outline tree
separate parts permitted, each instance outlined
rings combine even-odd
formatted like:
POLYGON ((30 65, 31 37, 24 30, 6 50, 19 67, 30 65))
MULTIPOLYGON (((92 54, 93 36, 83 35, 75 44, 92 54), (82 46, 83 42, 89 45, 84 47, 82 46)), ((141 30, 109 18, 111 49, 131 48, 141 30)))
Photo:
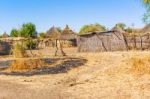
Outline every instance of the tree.
POLYGON ((149 4, 150 2, 150 0, 142 0, 145 5, 149 4))
POLYGON ((46 38, 46 33, 41 32, 43 33, 39 33, 39 37, 42 39, 46 38))
POLYGON ((125 30, 126 25, 123 23, 118 23, 118 25, 117 23, 115 27, 119 28, 123 30, 125 30))
POLYGON ((16 37, 20 36, 20 34, 18 30, 16 29, 12 29, 10 35, 12 37, 16 37))
POLYGON ((79 34, 83 34, 91 32, 93 32, 97 31, 102 32, 106 31, 106 30, 105 26, 103 26, 99 24, 93 24, 89 25, 86 25, 81 28, 79 34))
POLYGON ((146 13, 144 15, 143 19, 144 23, 149 24, 150 22, 150 0, 142 0, 143 3, 146 9, 146 13))
POLYGON ((31 38, 37 37, 37 35, 36 26, 34 24, 30 23, 25 23, 27 24, 23 24, 21 29, 20 30, 21 37, 33 37, 31 38))
POLYGON ((36 26, 32 23, 26 23, 25 25, 24 23, 20 29, 12 29, 10 35, 12 37, 31 37, 32 38, 37 37, 37 35, 36 26))

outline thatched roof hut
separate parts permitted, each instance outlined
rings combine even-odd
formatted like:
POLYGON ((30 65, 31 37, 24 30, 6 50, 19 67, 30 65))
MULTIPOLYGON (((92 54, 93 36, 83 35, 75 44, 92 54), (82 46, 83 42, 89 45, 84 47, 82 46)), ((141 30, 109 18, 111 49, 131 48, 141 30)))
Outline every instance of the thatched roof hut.
POLYGON ((59 39, 61 34, 58 30, 58 29, 53 26, 53 27, 48 30, 46 34, 46 37, 54 40, 59 39))
POLYGON ((66 25, 66 26, 62 32, 60 38, 62 40, 69 40, 76 39, 76 37, 77 35, 70 29, 68 25, 66 25))
POLYGON ((6 32, 2 34, 2 38, 8 38, 9 36, 6 32))

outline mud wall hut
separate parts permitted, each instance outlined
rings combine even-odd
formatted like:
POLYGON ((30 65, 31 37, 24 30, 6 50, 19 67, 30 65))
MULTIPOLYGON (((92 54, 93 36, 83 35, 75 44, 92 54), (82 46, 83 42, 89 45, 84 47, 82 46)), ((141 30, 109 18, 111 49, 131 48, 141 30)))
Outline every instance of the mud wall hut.
POLYGON ((68 25, 66 25, 66 26, 62 32, 60 36, 60 39, 63 45, 63 47, 76 47, 77 45, 77 35, 70 29, 68 25))
POLYGON ((122 31, 116 30, 112 30, 114 31, 100 32, 93 32, 82 35, 79 35, 78 38, 78 51, 81 52, 98 52, 113 51, 122 51, 127 50, 127 48, 124 38, 122 31))

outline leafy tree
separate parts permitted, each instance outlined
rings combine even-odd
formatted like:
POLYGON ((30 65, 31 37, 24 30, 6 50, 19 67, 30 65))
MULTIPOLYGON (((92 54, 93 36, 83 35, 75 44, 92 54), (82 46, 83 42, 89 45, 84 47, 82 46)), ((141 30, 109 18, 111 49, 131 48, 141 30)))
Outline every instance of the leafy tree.
POLYGON ((12 37, 16 37, 20 36, 19 30, 16 29, 12 29, 10 35, 12 37))
POLYGON ((144 5, 146 9, 146 13, 144 15, 143 19, 144 23, 149 24, 150 22, 150 0, 142 0, 144 5))
POLYGON ((117 23, 115 27, 119 28, 123 30, 125 30, 126 25, 123 23, 118 23, 118 25, 117 23))
POLYGON ((79 34, 83 34, 91 32, 93 32, 97 31, 102 32, 106 31, 106 30, 105 26, 103 26, 99 24, 93 24, 89 25, 86 25, 81 28, 79 34))
POLYGON ((12 29, 10 35, 12 37, 33 37, 31 38, 37 37, 37 35, 36 26, 34 24, 30 23, 25 23, 27 24, 23 24, 21 28, 17 30, 18 29, 12 29))
POLYGON ((145 5, 149 4, 150 2, 150 0, 142 0, 145 5))
POLYGON ((44 32, 40 33, 39 32, 39 37, 43 39, 46 38, 46 33, 42 33, 44 32))
POLYGON ((22 37, 37 37, 37 35, 36 26, 34 24, 30 23, 25 23, 27 24, 23 24, 21 30, 20 28, 20 33, 22 37))

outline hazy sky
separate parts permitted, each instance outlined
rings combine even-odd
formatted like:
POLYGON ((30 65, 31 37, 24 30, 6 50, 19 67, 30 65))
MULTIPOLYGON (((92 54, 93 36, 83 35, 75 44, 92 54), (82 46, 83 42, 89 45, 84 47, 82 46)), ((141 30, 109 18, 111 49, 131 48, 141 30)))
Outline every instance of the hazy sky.
POLYGON ((23 23, 30 22, 36 24, 38 32, 43 32, 47 31, 50 27, 54 25, 58 27, 62 27, 62 28, 67 24, 74 30, 77 32, 79 31, 80 27, 86 24, 99 23, 106 26, 106 27, 111 28, 117 23, 119 22, 123 22, 127 24, 130 27, 133 22, 135 25, 135 27, 143 27, 144 25, 142 21, 142 17, 145 11, 145 10, 140 1, 141 0, 0 0, 0 33, 6 32, 8 33, 10 32, 12 28, 19 28, 23 23))

